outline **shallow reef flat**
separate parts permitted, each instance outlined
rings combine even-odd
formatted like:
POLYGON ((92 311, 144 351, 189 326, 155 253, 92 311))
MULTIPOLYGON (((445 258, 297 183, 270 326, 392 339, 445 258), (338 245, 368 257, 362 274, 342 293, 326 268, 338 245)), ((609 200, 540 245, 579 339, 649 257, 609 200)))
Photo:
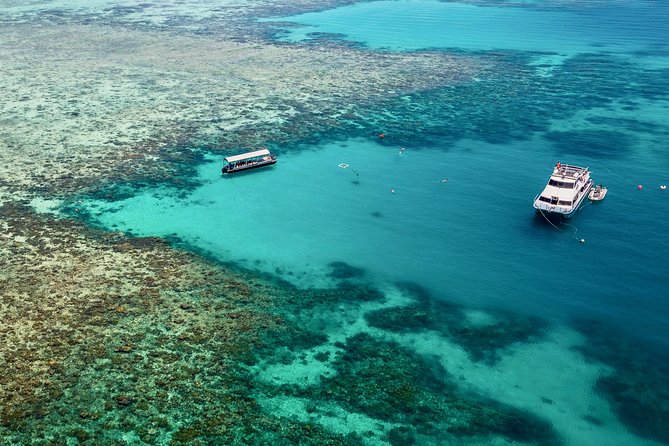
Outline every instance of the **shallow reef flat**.
POLYGON ((128 238, 120 234, 91 231, 70 220, 56 220, 17 204, 1 206, 2 230, 0 249, 0 312, 3 322, 0 332, 0 364, 3 369, 0 390, 0 438, 5 445, 40 444, 208 444, 244 438, 266 438, 289 444, 301 437, 316 443, 344 444, 339 435, 326 433, 323 429, 264 414, 250 396, 251 387, 244 368, 263 348, 266 339, 289 339, 300 331, 273 311, 280 297, 275 286, 259 278, 232 272, 187 253, 168 249, 162 240, 150 238, 128 238))
POLYGON ((271 0, 168 0, 157 3, 139 2, 132 0, 105 0, 83 1, 51 0, 35 2, 21 2, 13 0, 0 0, 0 20, 9 23, 41 22, 48 23, 68 23, 112 25, 143 29, 158 29, 171 32, 190 32, 221 35, 231 39, 242 39, 258 35, 254 25, 258 17, 283 16, 298 12, 321 10, 353 3, 351 0, 298 0, 291 2, 279 2, 271 0))
POLYGON ((0 99, 0 150, 2 186, 16 193, 32 192, 44 195, 79 192, 109 180, 151 179, 176 183, 188 180, 179 176, 174 164, 190 155, 182 144, 206 144, 212 151, 302 140, 312 132, 336 126, 339 119, 354 118, 358 106, 404 93, 460 82, 482 68, 474 62, 438 53, 371 54, 350 48, 326 49, 311 47, 292 47, 229 41, 209 37, 136 30, 110 26, 29 24, 2 24, 0 81, 4 93, 0 99))

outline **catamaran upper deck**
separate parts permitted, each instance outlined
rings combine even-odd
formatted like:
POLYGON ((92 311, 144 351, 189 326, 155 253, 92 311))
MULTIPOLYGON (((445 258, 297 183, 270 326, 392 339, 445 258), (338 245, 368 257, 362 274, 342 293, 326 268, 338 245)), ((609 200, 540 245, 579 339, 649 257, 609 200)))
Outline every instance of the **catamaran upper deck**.
POLYGON ((557 163, 554 169, 551 177, 559 177, 565 179, 571 179, 576 180, 583 176, 582 175, 588 171, 588 167, 581 167, 572 165, 557 163))

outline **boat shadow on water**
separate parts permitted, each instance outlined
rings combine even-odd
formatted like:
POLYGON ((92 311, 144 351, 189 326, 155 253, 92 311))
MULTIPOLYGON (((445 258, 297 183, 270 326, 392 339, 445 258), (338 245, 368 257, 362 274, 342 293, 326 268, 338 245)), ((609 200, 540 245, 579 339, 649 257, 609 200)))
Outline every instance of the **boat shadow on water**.
POLYGON ((235 171, 234 174, 225 174, 221 175, 222 178, 228 181, 234 180, 236 178, 244 177, 249 175, 260 174, 265 171, 271 171, 274 169, 274 165, 262 165, 264 166, 259 166, 239 171, 235 171))

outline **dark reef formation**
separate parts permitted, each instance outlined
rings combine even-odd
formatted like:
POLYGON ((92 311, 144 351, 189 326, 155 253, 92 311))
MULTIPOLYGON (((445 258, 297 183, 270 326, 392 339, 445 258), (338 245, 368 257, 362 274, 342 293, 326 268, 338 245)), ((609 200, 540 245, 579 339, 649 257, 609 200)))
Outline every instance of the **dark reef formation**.
POLYGON ((331 363, 336 372, 332 378, 323 378, 319 385, 312 387, 283 386, 273 390, 281 394, 288 394, 317 402, 317 406, 334 403, 353 413, 362 413, 372 418, 397 425, 386 432, 385 440, 394 445, 429 444, 441 444, 468 439, 472 441, 481 441, 489 436, 502 437, 510 441, 526 444, 549 445, 560 444, 559 437, 548 423, 527 412, 512 408, 503 404, 461 392, 445 369, 436 361, 416 354, 396 343, 384 341, 363 332, 350 338, 341 347, 343 352, 331 363))
POLYGON ((595 387, 597 392, 607 400, 621 421, 635 434, 665 444, 669 444, 669 367, 669 353, 660 348, 651 349, 616 329, 591 320, 575 320, 573 326, 587 337, 587 343, 578 349, 588 359, 609 365, 612 369, 611 373, 598 379, 595 387))
POLYGON ((529 342, 540 338, 547 325, 545 321, 535 317, 503 311, 489 311, 493 318, 491 322, 484 324, 476 324, 468 321, 463 307, 456 304, 431 297, 427 291, 414 284, 403 284, 404 289, 416 298, 416 303, 405 307, 393 307, 372 312, 366 315, 367 322, 372 326, 399 333, 411 331, 434 330, 464 348, 474 361, 484 361, 491 364, 497 360, 500 351, 516 342, 529 342))

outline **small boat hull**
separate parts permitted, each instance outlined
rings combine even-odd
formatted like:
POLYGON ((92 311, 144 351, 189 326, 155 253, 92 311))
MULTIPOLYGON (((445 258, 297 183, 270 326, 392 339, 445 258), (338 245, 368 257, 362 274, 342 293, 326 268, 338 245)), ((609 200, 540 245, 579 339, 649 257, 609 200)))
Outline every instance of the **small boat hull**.
POLYGON ((594 201, 600 201, 604 199, 607 193, 607 189, 606 187, 602 187, 600 188, 593 188, 589 191, 588 196, 589 200, 594 201))
POLYGON ((276 164, 277 160, 275 159, 270 161, 259 163, 252 164, 234 168, 235 169, 228 170, 225 168, 221 169, 223 174, 230 174, 238 172, 245 171, 262 167, 270 166, 276 164))
MULTIPOLYGON (((538 196, 535 197, 534 206, 537 212, 543 214, 544 216, 561 217, 567 219, 573 217, 580 208, 585 200, 585 199, 588 194, 584 193, 577 198, 576 203, 572 206, 567 207, 565 206, 553 205, 546 203, 542 203, 538 201, 538 196)), ((589 183, 593 183, 591 179, 589 183)))

